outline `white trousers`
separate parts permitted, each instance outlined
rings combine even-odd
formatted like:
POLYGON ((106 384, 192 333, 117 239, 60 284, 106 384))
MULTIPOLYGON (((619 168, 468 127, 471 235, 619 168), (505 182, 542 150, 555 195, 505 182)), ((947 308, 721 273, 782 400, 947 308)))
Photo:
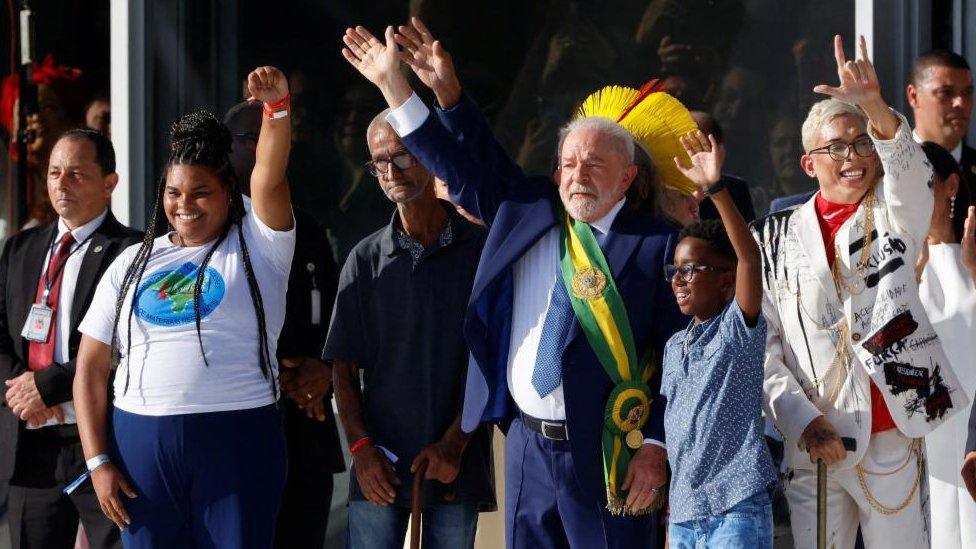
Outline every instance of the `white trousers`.
MULTIPOLYGON (((930 530, 928 522, 928 492, 924 445, 904 436, 896 428, 872 436, 866 453, 860 464, 865 473, 863 477, 868 490, 882 507, 895 508, 905 500, 918 480, 918 486, 908 505, 894 514, 885 514, 876 510, 863 489, 856 469, 827 471, 827 548, 846 549, 854 547, 857 531, 860 525, 866 549, 928 549, 930 545, 930 530), (919 480, 919 467, 923 471, 919 480)), ((795 469, 792 479, 788 481, 785 493, 789 504, 794 542, 797 549, 815 548, 817 541, 817 474, 815 469, 795 469)))

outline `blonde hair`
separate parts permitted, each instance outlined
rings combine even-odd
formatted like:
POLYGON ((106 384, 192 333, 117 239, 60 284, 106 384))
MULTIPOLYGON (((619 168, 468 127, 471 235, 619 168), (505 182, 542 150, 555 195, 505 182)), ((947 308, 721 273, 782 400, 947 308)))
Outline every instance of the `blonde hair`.
POLYGON ((867 124, 867 118, 860 108, 833 98, 814 103, 801 127, 801 137, 803 149, 806 153, 815 148, 818 137, 823 127, 839 116, 850 115, 855 117, 867 124))

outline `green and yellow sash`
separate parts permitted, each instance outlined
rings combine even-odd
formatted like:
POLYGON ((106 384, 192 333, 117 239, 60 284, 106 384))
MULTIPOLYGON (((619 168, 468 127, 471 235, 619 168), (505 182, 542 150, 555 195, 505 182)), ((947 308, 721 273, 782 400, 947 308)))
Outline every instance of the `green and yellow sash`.
POLYGON ((602 447, 605 479, 608 499, 607 508, 612 514, 623 515, 645 514, 660 507, 664 500, 664 490, 659 491, 658 497, 650 509, 632 510, 624 505, 627 494, 621 487, 633 452, 640 448, 644 439, 640 430, 648 420, 651 401, 651 391, 647 384, 656 369, 647 356, 638 361, 632 331, 623 302, 603 253, 596 240, 589 224, 573 219, 562 210, 560 264, 564 282, 576 316, 587 339, 603 367, 615 385, 605 408, 602 447))

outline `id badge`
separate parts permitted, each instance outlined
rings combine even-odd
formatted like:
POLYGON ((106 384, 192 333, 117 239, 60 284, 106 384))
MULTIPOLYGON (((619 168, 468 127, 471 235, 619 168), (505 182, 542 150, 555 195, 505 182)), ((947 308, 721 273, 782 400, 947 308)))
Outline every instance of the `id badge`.
POLYGON ((53 314, 53 309, 43 304, 33 304, 30 311, 26 322, 21 334, 25 338, 30 341, 41 343, 47 342, 51 329, 53 314))
POLYGON ((316 288, 311 289, 311 324, 317 326, 321 324, 321 296, 320 291, 316 288))

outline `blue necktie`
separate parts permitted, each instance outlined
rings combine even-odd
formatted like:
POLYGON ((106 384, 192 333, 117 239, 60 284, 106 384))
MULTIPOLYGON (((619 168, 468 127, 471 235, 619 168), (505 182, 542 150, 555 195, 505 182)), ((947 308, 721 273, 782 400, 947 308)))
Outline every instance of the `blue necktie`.
POLYGON ((532 384, 539 396, 544 397, 551 393, 560 383, 561 377, 561 360, 563 348, 570 327, 575 315, 560 272, 557 270, 555 285, 553 289, 548 311, 544 323, 532 378, 532 384))

